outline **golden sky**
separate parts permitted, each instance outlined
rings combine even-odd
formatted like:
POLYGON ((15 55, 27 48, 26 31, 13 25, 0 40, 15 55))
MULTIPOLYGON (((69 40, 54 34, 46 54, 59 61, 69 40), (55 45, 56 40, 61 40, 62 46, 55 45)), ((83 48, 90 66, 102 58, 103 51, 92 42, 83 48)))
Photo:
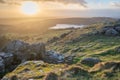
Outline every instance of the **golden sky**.
POLYGON ((101 16, 112 17, 116 16, 115 17, 119 16, 120 12, 120 1, 118 0, 0 0, 0 17, 32 17, 30 16, 35 17, 42 16, 43 18, 43 16, 47 17, 51 16, 58 17, 62 16, 75 17, 82 17, 101 16), (35 2, 39 7, 38 8, 38 12, 34 15, 30 15, 32 16, 28 15, 22 13, 25 13, 21 11, 22 4, 27 1, 35 2), (108 14, 109 13, 111 14, 108 14))

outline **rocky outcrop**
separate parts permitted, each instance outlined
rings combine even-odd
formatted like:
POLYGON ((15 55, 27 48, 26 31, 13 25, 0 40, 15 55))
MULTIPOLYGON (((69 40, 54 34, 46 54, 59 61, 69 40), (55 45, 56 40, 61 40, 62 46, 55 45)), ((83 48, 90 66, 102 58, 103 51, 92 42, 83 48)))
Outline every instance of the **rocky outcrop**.
POLYGON ((4 70, 0 72, 5 72, 5 70, 11 71, 11 70, 15 69, 17 65, 26 61, 33 60, 42 60, 48 63, 56 64, 61 63, 72 63, 73 58, 69 57, 65 57, 65 56, 61 54, 51 50, 50 51, 46 51, 45 46, 45 44, 41 43, 30 44, 19 40, 16 40, 9 42, 3 49, 2 51, 4 52, 0 52, 0 69, 4 70))
POLYGON ((0 56, 3 60, 6 67, 12 65, 12 64, 14 60, 13 54, 12 53, 8 53, 0 52, 0 56))
POLYGON ((29 50, 31 52, 36 53, 35 56, 36 59, 43 59, 46 52, 45 45, 44 43, 34 43, 36 44, 31 44, 29 50))
POLYGON ((106 26, 102 28, 98 31, 97 30, 97 34, 100 34, 108 36, 116 36, 120 35, 120 25, 115 25, 113 26, 106 26))
POLYGON ((23 51, 27 50, 27 49, 29 45, 29 44, 19 40, 14 40, 10 42, 4 47, 3 51, 4 50, 6 52, 17 53, 15 52, 23 51))
POLYGON ((70 55, 66 56, 60 53, 56 52, 52 50, 50 50, 46 52, 43 58, 45 59, 43 59, 45 62, 57 64, 60 63, 72 64, 73 62, 73 60, 75 56, 74 55, 70 55))
POLYGON ((32 60, 36 59, 34 60, 41 59, 45 53, 45 45, 43 43, 33 44, 29 44, 19 40, 15 40, 11 42, 6 45, 3 49, 4 52, 8 52, 13 53, 13 54, 17 60, 20 60, 18 61, 23 62, 27 60, 32 60))
POLYGON ((81 60, 81 63, 89 66, 93 66, 98 63, 102 61, 101 60, 97 58, 87 57, 89 58, 83 58, 85 59, 81 60))
POLYGON ((51 63, 63 63, 65 58, 63 55, 54 51, 50 50, 51 51, 47 51, 43 58, 44 58, 45 61, 51 63))
POLYGON ((119 32, 118 32, 114 29, 111 28, 111 29, 106 30, 105 35, 108 36, 115 36, 119 35, 119 32))
POLYGON ((13 58, 14 58, 12 53, 8 53, 0 52, 0 71, 1 75, 2 73, 6 73, 4 72, 12 69, 11 66, 12 68, 13 58))
POLYGON ((0 56, 0 74, 5 72, 5 66, 4 61, 0 56))
POLYGON ((11 80, 15 79, 16 80, 16 79, 21 80, 33 80, 37 79, 40 80, 38 79, 43 80, 58 80, 58 77, 56 73, 58 72, 60 72, 59 68, 60 69, 61 67, 61 69, 65 68, 65 65, 63 64, 49 64, 39 60, 40 61, 27 61, 23 63, 22 63, 12 72, 6 75, 1 79, 4 80, 11 80), (56 72, 55 74, 54 71, 56 72))
POLYGON ((0 52, 0 71, 1 69, 0 73, 3 73, 7 71, 11 71, 15 69, 20 63, 24 63, 25 61, 34 60, 41 60, 45 62, 54 64, 63 63, 72 63, 73 58, 72 56, 66 57, 65 56, 61 54, 51 50, 47 51, 46 52, 45 45, 46 44, 41 43, 29 44, 25 42, 19 40, 16 40, 9 42, 3 49, 2 51, 4 52, 0 52))
MULTIPOLYGON (((14 59, 15 59, 19 62, 23 62, 29 60, 42 60, 49 63, 61 63, 65 62, 65 59, 69 59, 67 60, 69 61, 73 59, 70 57, 65 58, 64 55, 61 54, 51 50, 47 51, 46 52, 45 45, 46 44, 41 43, 29 44, 19 40, 15 40, 11 42, 6 45, 3 49, 4 52, 8 53, 12 53, 14 57, 14 59)), ((1 55, 3 55, 2 53, 1 55)))
POLYGON ((12 41, 7 44, 3 47, 2 52, 0 52, 0 70, 1 70, 0 72, 5 73, 3 72, 10 71, 14 70, 17 66, 18 65, 23 62, 30 60, 42 60, 43 57, 46 51, 45 48, 45 44, 41 43, 35 44, 30 44, 26 43, 23 41, 17 40, 13 40, 15 41, 12 41))
POLYGON ((16 79, 21 80, 37 80, 35 79, 42 80, 66 80, 68 77, 68 79, 70 78, 72 80, 71 77, 75 76, 73 75, 78 75, 82 77, 90 77, 89 72, 81 67, 79 66, 74 65, 70 66, 69 66, 65 64, 49 64, 42 61, 29 61, 25 62, 21 64, 12 72, 4 76, 2 80, 11 80, 15 79, 16 80, 16 79))

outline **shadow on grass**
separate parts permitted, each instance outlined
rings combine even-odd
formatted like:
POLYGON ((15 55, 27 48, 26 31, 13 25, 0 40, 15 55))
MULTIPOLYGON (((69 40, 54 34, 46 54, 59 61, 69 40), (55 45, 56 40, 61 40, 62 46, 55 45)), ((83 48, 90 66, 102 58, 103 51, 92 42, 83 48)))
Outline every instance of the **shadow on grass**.
POLYGON ((119 53, 113 49, 111 50, 110 50, 103 52, 99 54, 95 54, 91 56, 93 57, 106 56, 111 55, 112 56, 119 55, 119 53))

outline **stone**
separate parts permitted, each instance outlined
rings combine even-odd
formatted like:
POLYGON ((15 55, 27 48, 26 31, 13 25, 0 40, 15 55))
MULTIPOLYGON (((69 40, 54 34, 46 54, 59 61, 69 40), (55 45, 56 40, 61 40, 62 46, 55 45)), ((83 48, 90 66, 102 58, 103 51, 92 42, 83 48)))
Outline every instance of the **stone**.
POLYGON ((25 62, 20 64, 18 67, 24 66, 32 64, 41 65, 45 64, 44 63, 43 61, 27 61, 25 62))
POLYGON ((10 53, 14 53, 13 54, 16 59, 15 62, 17 59, 18 64, 20 62, 24 62, 28 60, 38 60, 42 59, 46 51, 45 48, 45 44, 43 43, 38 43, 32 44, 26 43, 23 41, 18 40, 14 40, 12 41, 6 45, 3 49, 3 51, 10 53))
POLYGON ((61 54, 51 50, 49 51, 47 51, 44 57, 43 57, 46 62, 53 63, 63 63, 64 61, 64 56, 61 54))
POLYGON ((120 26, 116 26, 118 27, 115 27, 115 30, 119 32, 120 32, 120 26))
POLYGON ((5 68, 4 61, 1 56, 0 58, 0 73, 4 73, 5 72, 5 68))
POLYGON ((32 53, 33 52, 37 54, 34 56, 38 59, 43 58, 45 54, 46 50, 45 48, 45 44, 43 43, 36 43, 38 44, 34 44, 30 45, 30 49, 32 53))
POLYGON ((93 66, 98 63, 102 61, 101 60, 97 58, 87 57, 89 58, 83 58, 85 59, 81 60, 81 63, 89 66, 93 66))
POLYGON ((108 36, 116 36, 120 34, 116 31, 116 30, 111 28, 111 29, 106 30, 105 35, 108 36))
POLYGON ((0 58, 1 56, 4 61, 5 66, 10 66, 14 60, 14 57, 12 53, 8 53, 0 52, 0 58))
POLYGON ((2 49, 6 52, 14 53, 20 51, 24 51, 28 48, 27 47, 29 44, 19 40, 14 40, 10 42, 4 47, 6 48, 2 49))
POLYGON ((106 26, 102 28, 98 31, 99 33, 100 34, 108 36, 118 36, 120 33, 120 26, 119 25, 115 25, 113 26, 106 26))
POLYGON ((101 34, 105 34, 105 32, 112 26, 106 26, 102 28, 99 30, 100 35, 101 34))

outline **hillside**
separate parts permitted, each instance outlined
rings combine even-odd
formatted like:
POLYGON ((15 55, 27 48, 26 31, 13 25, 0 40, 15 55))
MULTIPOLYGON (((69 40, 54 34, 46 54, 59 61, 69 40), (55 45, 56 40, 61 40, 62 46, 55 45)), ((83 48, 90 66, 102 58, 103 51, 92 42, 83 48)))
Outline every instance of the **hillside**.
MULTIPOLYGON (((39 28, 38 33, 20 34, 21 33, 10 33, 2 34, 0 40, 4 42, 0 43, 1 52, 2 51, 8 52, 9 50, 8 49, 3 47, 3 46, 10 45, 8 43, 14 40, 23 40, 22 45, 30 45, 26 48, 28 49, 30 47, 34 47, 31 45, 35 45, 35 43, 39 43, 44 42, 44 43, 46 47, 46 54, 50 52, 49 50, 54 50, 49 54, 54 55, 54 53, 61 53, 60 57, 64 55, 64 60, 63 62, 59 64, 60 63, 55 64, 48 61, 52 60, 50 57, 46 56, 42 57, 44 59, 37 59, 37 61, 32 58, 27 60, 31 60, 20 64, 14 71, 7 74, 6 74, 2 80, 9 80, 7 79, 14 80, 30 80, 28 79, 37 80, 87 80, 119 80, 120 74, 119 76, 120 70, 120 54, 119 56, 120 50, 120 44, 119 46, 120 40, 120 33, 117 28, 119 27, 120 22, 115 20, 116 19, 102 18, 80 19, 75 19, 71 18, 73 19, 61 19, 57 20, 51 19, 46 21, 50 22, 49 26, 47 24, 45 20, 45 22, 41 22, 39 26, 43 26, 43 23, 46 28, 47 28, 53 25, 60 23, 64 23, 69 24, 69 23, 74 24, 87 24, 88 26, 84 28, 80 29, 76 29, 56 30, 50 30, 46 29, 43 33, 39 33, 39 32, 42 28, 43 27, 39 28), (72 56, 74 57, 69 63, 65 61, 68 60, 67 57, 73 57, 72 56), (105 33, 100 32, 105 28, 105 30, 107 25, 107 29, 105 33), (110 33, 110 35, 104 35, 107 31, 108 29, 110 33), (111 35, 115 33, 114 32, 113 30, 117 31, 119 33, 116 35, 111 35), (46 57, 49 60, 45 60, 46 57)), ((31 54, 32 50, 31 48, 29 54, 27 51, 29 50, 24 50, 25 54, 26 55, 31 54)), ((35 53, 37 53, 38 52, 33 49, 33 51, 32 55, 34 54, 39 55, 35 53)), ((32 25, 36 24, 35 26, 38 25, 36 21, 30 24, 32 25)), ((19 26, 21 26, 25 25, 24 26, 29 23, 25 23, 25 24, 19 26)), ((56 60, 53 56, 52 56, 53 60, 56 60)), ((39 52, 43 51, 44 53, 43 49, 39 52)), ((35 58, 36 59, 36 55, 35 58)))

